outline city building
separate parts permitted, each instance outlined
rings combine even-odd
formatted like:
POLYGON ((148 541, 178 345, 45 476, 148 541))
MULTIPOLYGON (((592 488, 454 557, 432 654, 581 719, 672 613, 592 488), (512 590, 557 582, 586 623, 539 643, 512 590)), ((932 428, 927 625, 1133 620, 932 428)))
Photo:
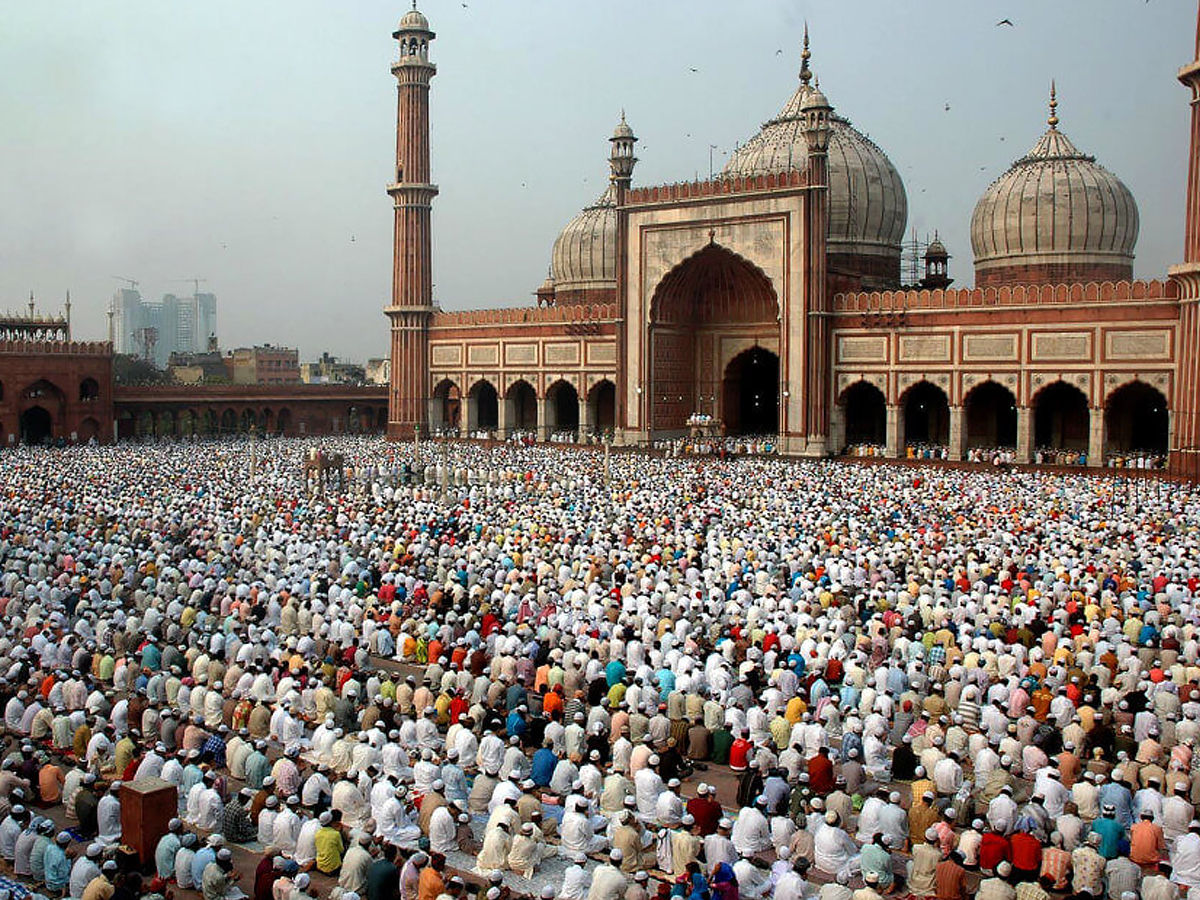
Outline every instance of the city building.
POLYGON ((300 368, 300 380, 307 384, 363 384, 366 380, 366 373, 363 366, 357 363, 343 362, 325 351, 317 362, 303 363, 300 368))
POLYGON ((172 354, 206 352, 210 337, 216 334, 216 295, 198 291, 190 296, 165 295, 158 301, 146 301, 135 287, 121 288, 115 292, 110 309, 111 325, 111 338, 117 353, 136 356, 152 361, 161 368, 166 367, 172 354))
POLYGON ((297 349, 287 348, 264 344, 265 345, 234 349, 226 359, 227 371, 233 384, 291 384, 300 382, 300 370, 297 349))
POLYGON ((382 358, 371 358, 367 360, 365 368, 366 381, 368 384, 387 385, 390 381, 390 358, 384 357, 382 358))
MULTIPOLYGON (((869 446, 880 455, 903 456, 932 446, 959 460, 973 448, 1008 446, 1018 461, 1063 460, 1099 465, 1108 457, 1140 451, 1170 455, 1176 469, 1194 471, 1200 458, 1200 358, 1196 354, 1200 269, 1200 50, 1179 77, 1192 91, 1193 128, 1185 264, 1156 280, 1136 281, 1131 274, 1139 223, 1136 201, 1119 178, 1067 137, 1053 87, 1040 137, 1032 109, 1028 134, 1011 136, 1033 145, 990 185, 975 205, 971 228, 976 286, 952 290, 945 244, 931 243, 919 287, 901 289, 901 258, 909 203, 898 168, 834 104, 837 85, 817 86, 806 33, 796 86, 777 114, 737 149, 722 172, 706 181, 634 186, 636 135, 623 116, 608 142, 609 185, 560 233, 551 250, 551 271, 530 307, 444 312, 433 307, 430 212, 437 190, 430 167, 428 129, 434 31, 416 9, 405 13, 395 33, 400 55, 390 68, 398 84, 396 180, 387 189, 394 206, 394 291, 385 312, 391 324, 389 436, 404 439, 418 430, 460 428, 472 433, 611 434, 618 443, 637 444, 682 436, 695 421, 710 418, 723 433, 771 433, 784 453, 818 457, 869 446)), ((1074 103, 1104 103, 1104 97, 1076 97, 1074 103)))

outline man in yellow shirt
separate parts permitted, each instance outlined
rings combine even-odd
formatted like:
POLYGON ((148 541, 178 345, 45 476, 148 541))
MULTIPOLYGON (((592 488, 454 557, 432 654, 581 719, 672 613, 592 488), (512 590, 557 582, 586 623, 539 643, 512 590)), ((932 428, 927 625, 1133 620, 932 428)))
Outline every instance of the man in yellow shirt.
POLYGON ((340 868, 345 847, 341 833, 338 827, 341 817, 341 812, 337 810, 328 810, 320 814, 319 821, 321 826, 314 836, 316 852, 316 868, 322 873, 328 875, 336 873, 340 868))

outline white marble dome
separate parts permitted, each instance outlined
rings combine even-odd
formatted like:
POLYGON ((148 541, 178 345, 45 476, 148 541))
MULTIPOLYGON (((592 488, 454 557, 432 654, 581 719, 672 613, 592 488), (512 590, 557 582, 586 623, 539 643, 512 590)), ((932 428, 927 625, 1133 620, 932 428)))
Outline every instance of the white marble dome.
POLYGON ((1087 267, 1131 267, 1139 226, 1138 208, 1132 194, 1117 176, 1096 162, 1095 158, 1079 151, 1057 127, 1057 118, 1052 115, 1050 126, 1031 150, 988 187, 975 207, 970 228, 977 278, 993 269, 1034 266, 1071 267, 1064 275, 1075 277, 1085 274, 1087 267))
POLYGON ((604 193, 592 204, 584 209, 563 228, 553 246, 550 277, 557 291, 616 287, 616 238, 617 220, 615 190, 611 183, 604 193))
MULTIPOLYGON (((898 259, 907 221, 907 198, 901 177, 881 148, 854 128, 847 119, 832 114, 828 153, 829 209, 830 220, 828 240, 830 254, 881 256, 898 259)), ((817 89, 802 83, 776 117, 765 123, 757 134, 737 149, 721 174, 727 177, 803 171, 807 163, 807 145, 801 111, 808 93, 817 89)))

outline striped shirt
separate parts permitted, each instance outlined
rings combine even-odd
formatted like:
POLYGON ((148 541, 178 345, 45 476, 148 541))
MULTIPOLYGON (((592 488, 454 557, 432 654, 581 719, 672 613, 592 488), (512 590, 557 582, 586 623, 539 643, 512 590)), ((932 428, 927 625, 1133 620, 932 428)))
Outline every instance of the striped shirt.
POLYGON ((1068 887, 1071 868, 1071 853, 1059 847, 1048 847, 1043 849, 1041 866, 1039 877, 1050 881, 1053 888, 1057 890, 1064 890, 1068 887))

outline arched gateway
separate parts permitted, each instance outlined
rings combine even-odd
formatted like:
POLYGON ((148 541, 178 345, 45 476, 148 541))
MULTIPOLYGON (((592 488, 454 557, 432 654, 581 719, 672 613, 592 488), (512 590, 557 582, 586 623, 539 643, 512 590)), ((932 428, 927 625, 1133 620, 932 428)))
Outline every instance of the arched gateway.
POLYGON ((768 277, 757 267, 719 244, 711 243, 669 271, 656 288, 650 310, 650 422, 654 434, 681 434, 693 412, 721 418, 732 432, 777 432, 778 428, 779 382, 779 309, 776 294, 768 277))

